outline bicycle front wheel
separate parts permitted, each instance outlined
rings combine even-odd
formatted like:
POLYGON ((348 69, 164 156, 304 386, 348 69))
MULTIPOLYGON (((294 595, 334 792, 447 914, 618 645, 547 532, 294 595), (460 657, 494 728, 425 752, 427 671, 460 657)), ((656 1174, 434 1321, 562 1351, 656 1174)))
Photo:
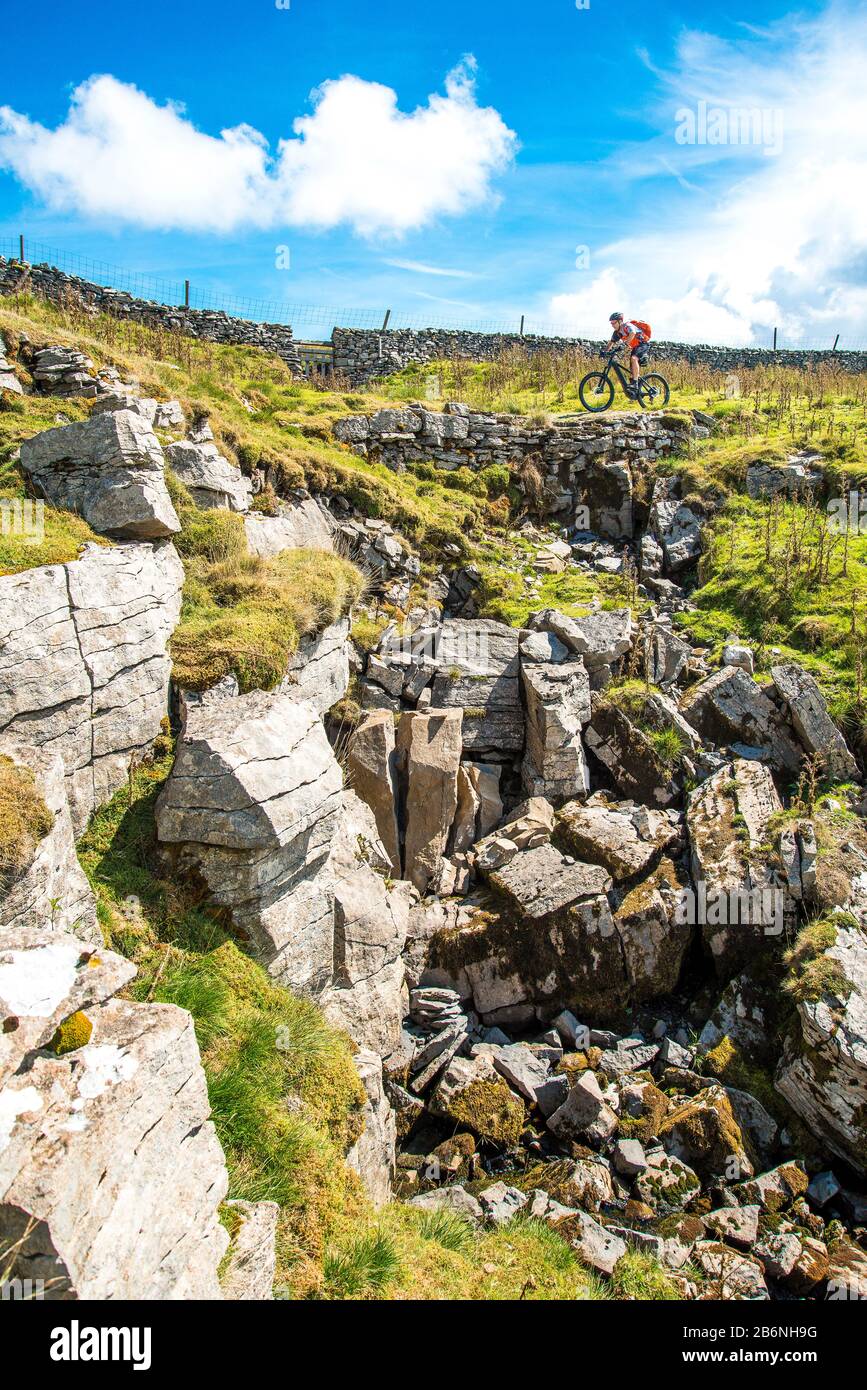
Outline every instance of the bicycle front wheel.
POLYGON ((660 374, 649 374, 642 377, 639 383, 639 397, 641 405, 645 408, 654 409, 664 408, 668 403, 670 395, 669 384, 660 374))
POLYGON ((585 409, 592 412, 603 412, 611 406, 614 398, 614 385, 604 372, 589 372, 580 382, 578 390, 579 398, 585 409))

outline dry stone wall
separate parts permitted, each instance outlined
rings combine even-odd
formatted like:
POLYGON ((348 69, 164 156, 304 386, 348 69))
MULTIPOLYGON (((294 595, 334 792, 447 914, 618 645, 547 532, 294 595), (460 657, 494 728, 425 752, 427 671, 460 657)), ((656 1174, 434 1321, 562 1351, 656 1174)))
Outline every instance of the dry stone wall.
MULTIPOLYGON (((592 355, 599 351, 603 335, 596 339, 490 334, 458 330, 363 330, 335 328, 332 335, 334 369, 355 385, 402 370, 411 364, 422 364, 453 358, 462 358, 476 362, 493 361, 506 351, 517 349, 531 355, 541 352, 580 352, 592 355)), ((821 361, 832 361, 845 371, 860 372, 867 370, 867 354, 860 352, 805 351, 752 348, 730 348, 701 344, 694 345, 654 340, 653 353, 657 363, 677 361, 703 365, 719 371, 735 371, 740 368, 773 365, 798 367, 821 361)))
POLYGON ((0 257, 0 293, 31 292, 57 303, 73 301, 96 313, 106 313, 195 338, 220 343, 258 347, 280 356, 294 372, 301 373, 301 362, 290 325, 265 324, 230 316, 223 311, 201 310, 170 306, 137 298, 123 291, 111 289, 65 273, 49 265, 26 265, 0 257))
POLYGON ((536 424, 522 417, 473 412, 462 403, 447 402, 442 412, 416 405, 343 418, 334 425, 335 437, 358 454, 376 459, 398 472, 415 463, 427 462, 446 470, 467 467, 475 471, 498 465, 517 468, 530 461, 543 472, 545 498, 542 511, 568 520, 582 504, 590 511, 583 528, 619 540, 633 535, 633 470, 649 465, 658 458, 686 448, 696 426, 683 414, 615 412, 602 417, 582 415, 560 417, 556 423, 536 424))

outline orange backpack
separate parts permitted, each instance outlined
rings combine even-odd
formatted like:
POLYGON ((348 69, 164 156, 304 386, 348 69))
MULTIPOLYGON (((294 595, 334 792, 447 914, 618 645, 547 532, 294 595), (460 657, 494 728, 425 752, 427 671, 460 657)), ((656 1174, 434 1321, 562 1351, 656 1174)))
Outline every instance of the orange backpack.
POLYGON ((642 333, 647 340, 650 340, 652 333, 650 325, 645 322, 638 320, 633 320, 634 324, 642 333))

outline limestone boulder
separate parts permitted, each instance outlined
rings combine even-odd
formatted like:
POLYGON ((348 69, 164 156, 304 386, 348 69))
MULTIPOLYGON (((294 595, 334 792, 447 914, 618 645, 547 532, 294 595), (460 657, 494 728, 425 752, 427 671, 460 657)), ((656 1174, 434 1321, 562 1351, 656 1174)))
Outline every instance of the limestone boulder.
POLYGON ((768 823, 782 808, 770 770, 764 763, 737 758, 698 786, 690 796, 686 816, 691 855, 692 874, 697 888, 692 919, 699 926, 718 975, 727 981, 753 957, 757 948, 782 934, 785 924, 786 899, 768 855, 768 823))
POLYGON ((166 487, 164 454, 148 421, 132 411, 123 410, 48 430, 21 443, 21 467, 39 493, 55 506, 81 515, 94 530, 116 537, 149 540, 171 536, 181 529, 166 487))
POLYGON ((475 758, 492 751, 498 754, 520 752, 524 742, 524 719, 521 701, 519 673, 519 631, 492 620, 450 619, 443 623, 436 636, 433 658, 436 668, 431 690, 431 708, 436 709, 463 709, 462 737, 464 750, 475 758))
POLYGON ((210 442, 200 443, 181 441, 167 446, 166 457, 168 465, 181 482, 186 486, 197 506, 207 509, 214 508, 246 513, 249 509, 252 492, 250 481, 242 473, 239 467, 220 454, 215 444, 210 442))
POLYGON ((729 747, 737 744, 760 750, 765 759, 781 772, 792 774, 799 770, 802 754, 780 712, 752 678, 741 667, 727 666, 702 681, 683 698, 680 705, 681 714, 705 739, 720 747, 729 747))
POLYGON ((276 1202, 268 1201, 251 1202, 231 1199, 225 1204, 230 1208, 237 1225, 225 1263, 221 1284, 224 1299, 235 1301, 269 1301, 273 1299, 273 1285, 276 1266, 276 1239, 280 1207, 276 1202))
POLYGON ((843 737, 829 715, 826 703, 814 678, 793 662, 772 667, 771 673, 777 695, 786 709, 802 745, 808 754, 819 755, 829 774, 837 780, 860 780, 858 766, 843 737))
POLYGON ((583 1263, 604 1274, 611 1275, 620 1259, 628 1252, 624 1240, 585 1212, 576 1211, 566 1216, 559 1215, 552 1224, 559 1235, 575 1249, 583 1263))
POLYGON ((651 625, 645 636, 646 669, 649 680, 654 684, 664 688, 677 682, 686 668, 691 652, 690 644, 675 633, 669 625, 661 622, 656 622, 651 625))
POLYGON ((406 786, 404 856, 404 875, 424 894, 431 882, 439 873, 457 808, 458 774, 461 758, 463 712, 461 708, 437 709, 424 713, 408 711, 402 715, 398 727, 396 748, 399 773, 406 786))
POLYGON ((602 1146, 615 1133, 618 1123, 617 1116, 605 1100, 598 1081, 594 1073, 587 1070, 571 1088, 564 1102, 547 1120, 548 1127, 558 1138, 582 1140, 595 1146, 602 1146))
POLYGON ((395 732, 394 719, 389 711, 372 711, 365 716, 353 734, 348 750, 347 773, 351 787, 373 812, 379 834, 395 875, 401 874, 401 855, 398 831, 395 732))
POLYGON ((372 1049, 360 1049, 352 1058, 365 1092, 364 1128, 359 1138, 346 1156, 347 1165, 358 1173, 374 1205, 378 1207, 386 1204, 391 1198, 395 1161, 397 1133, 396 1118, 385 1091, 382 1058, 372 1049))
POLYGON ((342 774, 314 707, 277 692, 255 692, 191 712, 179 743, 174 767, 156 807, 157 833, 167 860, 176 873, 192 875, 205 886, 210 902, 230 913, 235 926, 275 977, 296 991, 318 998, 329 1018, 347 1028, 359 1043, 386 1055, 397 1042, 403 1010, 403 969, 400 956, 406 935, 408 898, 385 883, 391 867, 371 812, 357 796, 344 790, 342 774))
POLYGON ((243 518, 249 553, 270 559, 286 550, 301 548, 334 552, 334 523, 326 509, 313 498, 305 498, 293 503, 281 503, 278 516, 269 516, 253 511, 243 518))
POLYGON ((525 1107, 486 1058, 466 1059, 455 1057, 449 1064, 433 1092, 428 1104, 429 1111, 474 1134, 478 1139, 511 1147, 517 1144, 526 1121, 525 1107))
POLYGON ((817 1139, 863 1175, 867 1175, 867 975, 867 939, 862 931, 844 919, 830 934, 834 939, 820 954, 817 986, 797 1003, 797 1025, 787 1041, 775 1080, 776 1088, 816 1135, 817 1139))
POLYGON ((531 615, 528 626, 535 631, 552 633, 575 656, 582 657, 587 670, 592 672, 615 665, 631 648, 634 636, 634 627, 629 609, 607 611, 599 609, 581 617, 568 617, 553 608, 531 615))
POLYGON ((591 715, 589 679, 582 660, 552 664, 522 664, 522 681, 527 711, 526 748, 522 769, 522 786, 528 796, 542 796, 555 804, 589 791, 589 772, 580 733, 591 715))
POLYGON ((13 736, 0 736, 0 764, 5 760, 30 775, 50 814, 51 829, 35 844, 31 861, 11 878, 0 877, 0 942, 11 929, 46 928, 62 933, 72 933, 82 941, 102 945, 102 936, 96 917, 96 902, 88 881, 77 859, 63 763, 58 753, 48 747, 39 749, 23 743, 13 736))
POLYGON ((171 664, 167 646, 180 612, 183 567, 172 544, 87 545, 80 559, 67 564, 42 567, 0 578, 0 732, 11 733, 40 748, 49 747, 64 759, 74 831, 80 834, 94 808, 106 801, 127 780, 130 757, 139 757, 152 745, 166 712, 171 664))
POLYGON ((649 521, 650 530, 663 552, 666 571, 670 574, 676 574, 698 561, 702 549, 701 520, 691 508, 680 500, 680 479, 663 477, 656 480, 652 497, 649 521))
POLYGON ((650 873, 632 886, 620 899, 613 913, 614 925, 622 948, 625 978, 625 993, 632 1002, 639 1003, 662 997, 676 989, 687 954, 695 936, 695 929, 682 912, 683 899, 691 884, 680 861, 664 856, 650 873))
POLYGON ((622 951, 607 896, 612 881, 602 867, 572 862, 546 842, 534 849, 521 850, 488 875, 494 896, 454 930, 441 931, 430 940, 426 981, 451 982, 490 1026, 523 1027, 538 1019, 549 1020, 568 1007, 581 1014, 589 1007, 594 1016, 604 1017, 618 1010, 625 998, 627 986, 622 951))
POLYGON ((191 1015, 171 1005, 134 1003, 109 997, 134 971, 111 952, 83 952, 80 939, 51 932, 14 938, 0 953, 0 996, 20 1021, 18 1030, 4 1036, 4 1044, 21 1032, 26 1052, 14 1074, 6 1079, 0 1112, 0 1248, 15 1250, 9 1277, 43 1280, 48 1299, 219 1299, 217 1270, 229 1239, 217 1215, 228 1184, 223 1156, 209 1117, 209 1102, 191 1015), (62 1047, 45 1045, 57 1019, 67 1021, 62 1047))
POLYGON ((682 818, 674 811, 662 811, 632 803, 609 802, 604 796, 596 795, 588 803, 570 802, 562 808, 557 817, 558 841, 578 858, 603 865, 616 881, 630 879, 648 869, 663 852, 674 850, 683 836, 682 818))
POLYGON ((663 1120, 659 1128, 659 1137, 666 1152, 684 1162, 706 1182, 739 1180, 753 1177, 755 1170, 751 1145, 742 1133, 725 1090, 717 1085, 703 1089, 670 1112, 663 1120))
POLYGON ((295 652, 289 662, 286 675, 279 688, 293 698, 311 703, 320 715, 325 714, 347 694, 350 681, 350 619, 343 617, 319 632, 302 637, 295 652))
POLYGON ((628 715, 610 700, 598 696, 593 699, 592 720, 584 732, 585 746, 604 767, 622 796, 633 799, 646 806, 664 809, 675 804, 681 796, 681 780, 677 768, 663 762, 647 733, 631 720, 628 715))

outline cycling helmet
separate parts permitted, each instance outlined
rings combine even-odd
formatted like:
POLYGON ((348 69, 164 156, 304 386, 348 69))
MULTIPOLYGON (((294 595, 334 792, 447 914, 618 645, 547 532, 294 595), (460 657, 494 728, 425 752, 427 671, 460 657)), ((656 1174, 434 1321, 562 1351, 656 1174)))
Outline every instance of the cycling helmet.
POLYGON ((615 312, 610 315, 609 320, 612 323, 619 320, 623 320, 623 314, 620 312, 615 312))

